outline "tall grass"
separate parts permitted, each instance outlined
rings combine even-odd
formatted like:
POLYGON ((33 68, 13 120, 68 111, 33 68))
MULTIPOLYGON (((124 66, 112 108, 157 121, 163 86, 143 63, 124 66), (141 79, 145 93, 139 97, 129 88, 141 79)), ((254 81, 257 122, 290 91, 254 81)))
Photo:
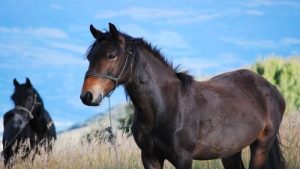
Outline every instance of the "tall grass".
MULTIPOLYGON (((25 160, 18 159, 13 168, 20 169, 75 169, 111 169, 118 168, 118 164, 121 169, 128 169, 143 168, 140 157, 140 151, 131 137, 127 138, 126 136, 118 135, 116 143, 119 163, 117 163, 114 149, 111 143, 107 142, 100 142, 96 140, 89 141, 82 141, 81 137, 66 136, 63 134, 59 135, 58 139, 53 148, 53 152, 49 154, 42 152, 36 156, 33 162, 30 157, 25 160)), ((280 133, 284 155, 290 169, 300 169, 300 115, 291 116, 285 117, 281 126, 280 133)), ((223 168, 221 164, 220 160, 211 160, 207 161, 194 161, 193 165, 193 169, 218 169, 223 168)), ((245 167, 248 168, 249 156, 249 150, 247 149, 243 151, 243 158, 245 167)), ((170 169, 174 167, 171 164, 165 161, 165 167, 163 168, 170 169)), ((0 168, 4 168, 3 163, 1 161, 0 168)))
POLYGON ((282 145, 284 156, 290 169, 300 169, 300 113, 297 113, 297 115, 292 115, 284 118, 280 129, 280 133, 282 145))

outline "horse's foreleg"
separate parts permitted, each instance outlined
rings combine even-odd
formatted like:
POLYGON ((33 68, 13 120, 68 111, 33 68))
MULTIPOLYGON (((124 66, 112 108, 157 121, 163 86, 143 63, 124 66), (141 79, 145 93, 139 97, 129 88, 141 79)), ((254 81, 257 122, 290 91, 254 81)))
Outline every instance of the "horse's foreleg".
POLYGON ((184 153, 186 154, 177 154, 177 156, 175 160, 175 161, 170 162, 175 166, 176 169, 191 169, 192 167, 192 161, 193 163, 191 155, 188 153, 184 153))
POLYGON ((157 158, 157 157, 152 154, 147 153, 142 151, 141 155, 144 168, 147 169, 161 169, 163 168, 163 164, 164 160, 162 159, 157 158))
POLYGON ((191 169, 192 167, 192 160, 180 160, 175 164, 175 168, 178 169, 191 169))
POLYGON ((222 163, 225 169, 244 169, 244 167, 243 162, 241 156, 241 152, 238 153, 233 155, 229 157, 224 158, 220 159, 222 160, 222 163))

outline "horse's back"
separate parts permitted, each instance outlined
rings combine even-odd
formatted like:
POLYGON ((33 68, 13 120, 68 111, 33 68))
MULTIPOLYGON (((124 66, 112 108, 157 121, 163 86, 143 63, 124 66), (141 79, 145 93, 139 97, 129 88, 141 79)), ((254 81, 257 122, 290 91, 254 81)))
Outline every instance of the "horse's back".
POLYGON ((278 89, 264 78, 261 76, 249 70, 245 69, 242 69, 238 70, 222 74, 214 77, 210 80, 208 82, 213 84, 216 83, 220 83, 224 85, 224 83, 232 83, 235 88, 238 89, 238 88, 243 89, 245 93, 246 92, 257 93, 257 96, 259 96, 265 100, 261 100, 265 105, 264 104, 265 110, 269 108, 267 104, 271 104, 267 102, 271 102, 277 105, 280 112, 281 112, 282 115, 285 109, 285 103, 284 99, 278 89))
POLYGON ((277 89, 266 80, 258 75, 248 70, 243 69, 222 74, 212 78, 208 81, 195 83, 195 87, 196 99, 199 105, 198 109, 200 114, 199 125, 198 145, 194 153, 195 158, 204 159, 218 158, 224 156, 236 153, 248 145, 255 141, 259 134, 264 129, 267 118, 270 118, 270 114, 275 114, 271 116, 280 116, 282 101, 281 96, 277 89), (270 106, 275 104, 278 105, 278 111, 269 112, 270 106))
POLYGON ((212 78, 206 82, 206 86, 210 86, 213 89, 217 90, 220 95, 227 93, 227 96, 223 96, 223 99, 233 99, 233 104, 238 105, 243 105, 247 107, 250 105, 254 108, 256 112, 261 112, 260 114, 265 118, 268 116, 280 116, 281 119, 285 109, 285 103, 284 99, 278 89, 264 78, 261 76, 249 70, 245 69, 241 69, 234 71, 225 73, 212 78))

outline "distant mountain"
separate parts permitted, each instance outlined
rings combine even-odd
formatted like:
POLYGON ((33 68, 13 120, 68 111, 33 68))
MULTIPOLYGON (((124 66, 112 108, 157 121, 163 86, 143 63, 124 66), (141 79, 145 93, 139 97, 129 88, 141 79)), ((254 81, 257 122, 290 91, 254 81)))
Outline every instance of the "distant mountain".
MULTIPOLYGON (((106 112, 102 112, 98 114, 93 116, 82 123, 76 124, 65 130, 59 133, 59 136, 64 137, 66 136, 71 137, 80 137, 84 134, 93 130, 94 129, 103 129, 110 126, 109 114, 108 109, 106 112)), ((111 114, 113 131, 115 132, 118 127, 118 119, 126 115, 126 113, 128 105, 126 102, 125 104, 121 104, 113 107, 111 109, 111 114)))

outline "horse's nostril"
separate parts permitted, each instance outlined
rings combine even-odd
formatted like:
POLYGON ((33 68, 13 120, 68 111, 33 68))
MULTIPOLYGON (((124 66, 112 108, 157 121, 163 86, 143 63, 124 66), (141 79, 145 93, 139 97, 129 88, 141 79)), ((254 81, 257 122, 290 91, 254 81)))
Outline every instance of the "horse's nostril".
POLYGON ((89 103, 92 102, 93 98, 93 96, 91 92, 87 92, 86 95, 86 99, 89 103))
POLYGON ((87 92, 85 95, 81 96, 81 99, 84 104, 91 104, 93 99, 93 96, 91 92, 87 92))

